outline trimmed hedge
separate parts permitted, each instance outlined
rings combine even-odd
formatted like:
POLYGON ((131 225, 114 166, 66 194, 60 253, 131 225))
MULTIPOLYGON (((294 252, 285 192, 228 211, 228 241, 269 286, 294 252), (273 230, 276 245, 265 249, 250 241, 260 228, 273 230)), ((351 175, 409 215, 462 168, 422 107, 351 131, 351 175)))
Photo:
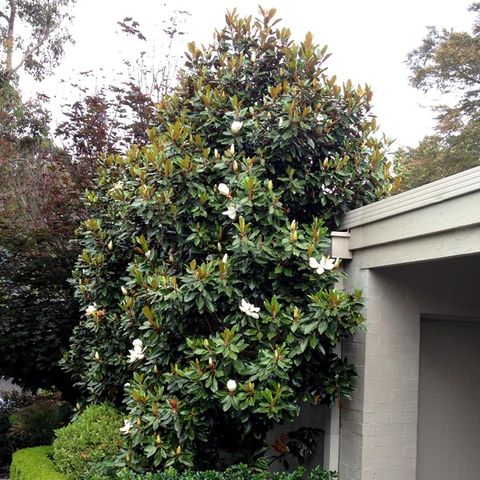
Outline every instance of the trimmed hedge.
POLYGON ((64 475, 55 470, 53 462, 49 456, 52 450, 52 446, 40 446, 19 450, 13 454, 12 463, 10 469, 10 480, 67 480, 64 475))
POLYGON ((177 472, 172 469, 168 469, 164 472, 140 474, 135 474, 124 472, 117 475, 117 480, 303 480, 335 480, 339 478, 335 472, 328 472, 317 467, 309 474, 304 474, 304 469, 300 467, 293 473, 289 473, 283 472, 279 473, 275 473, 264 471, 256 471, 245 465, 236 465, 229 468, 224 472, 212 471, 197 471, 177 472))
MULTIPOLYGON (((162 472, 154 473, 136 474, 129 472, 119 472, 114 476, 119 480, 302 480, 303 476, 303 469, 299 468, 295 473, 271 473, 262 471, 256 472, 244 465, 238 465, 228 469, 224 472, 210 471, 188 472, 177 472, 172 469, 162 472)), ((42 446, 19 450, 14 453, 10 471, 10 480, 68 480, 65 475, 55 470, 53 462, 50 457, 52 450, 52 446, 42 446)), ((317 467, 304 480, 334 480, 338 478, 336 473, 323 471, 317 467)), ((94 475, 92 478, 105 478, 94 475)))

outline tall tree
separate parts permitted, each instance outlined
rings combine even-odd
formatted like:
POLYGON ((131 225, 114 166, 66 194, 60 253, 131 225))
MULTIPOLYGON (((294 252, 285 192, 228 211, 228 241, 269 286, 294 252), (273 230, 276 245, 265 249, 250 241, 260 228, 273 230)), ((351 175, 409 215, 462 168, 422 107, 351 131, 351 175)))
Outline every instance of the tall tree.
POLYGON ((69 379, 55 366, 78 315, 67 280, 73 255, 68 243, 75 224, 79 219, 70 199, 73 191, 79 198, 79 192, 75 184, 75 169, 64 153, 54 145, 50 132, 50 116, 46 96, 26 100, 22 97, 18 82, 24 74, 40 81, 50 74, 60 61, 66 44, 72 40, 67 28, 75 0, 0 0, 0 172, 0 375, 11 377, 26 388, 57 386, 69 390, 69 379))
POLYGON ((397 164, 404 177, 404 189, 412 188, 464 170, 480 164, 480 6, 480 2, 475 2, 468 9, 476 15, 471 32, 462 32, 434 27, 429 27, 428 33, 420 46, 409 53, 407 61, 412 73, 410 79, 411 85, 425 92, 438 91, 450 98, 450 103, 435 105, 433 109, 437 114, 437 121, 434 135, 427 136, 414 148, 403 149, 397 153, 397 164))
POLYGON ((71 8, 77 0, 3 0, 0 4, 0 41, 3 47, 2 68, 6 77, 10 78, 22 69, 36 79, 41 80, 50 74, 59 63, 64 53, 64 46, 73 40, 66 27, 71 18, 71 8))

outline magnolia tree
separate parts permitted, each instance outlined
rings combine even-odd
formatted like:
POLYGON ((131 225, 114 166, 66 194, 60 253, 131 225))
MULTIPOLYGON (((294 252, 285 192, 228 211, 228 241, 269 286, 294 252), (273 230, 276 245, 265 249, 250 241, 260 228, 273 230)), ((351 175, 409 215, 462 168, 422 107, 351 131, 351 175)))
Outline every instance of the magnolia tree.
POLYGON ((302 44, 292 42, 288 28, 276 29, 275 11, 261 11, 260 19, 239 18, 235 12, 226 15, 226 26, 216 34, 211 47, 199 49, 192 43, 175 93, 160 103, 157 124, 148 131, 149 143, 141 147, 133 145, 126 155, 106 158, 95 188, 85 195, 90 218, 80 227, 81 254, 74 273, 77 295, 84 308, 84 319, 76 329, 64 364, 92 401, 106 399, 122 405, 125 410, 126 464, 151 468, 186 465, 198 468, 217 465, 220 460, 251 461, 264 455, 266 433, 275 424, 288 422, 298 415, 301 401, 328 404, 352 392, 353 367, 331 350, 343 338, 356 332, 362 323, 360 293, 336 290, 338 261, 328 257, 328 233, 342 213, 387 195, 392 183, 385 154, 386 144, 376 133, 375 119, 370 112, 371 90, 346 83, 341 87, 325 73, 326 49, 318 49, 309 33, 302 44))

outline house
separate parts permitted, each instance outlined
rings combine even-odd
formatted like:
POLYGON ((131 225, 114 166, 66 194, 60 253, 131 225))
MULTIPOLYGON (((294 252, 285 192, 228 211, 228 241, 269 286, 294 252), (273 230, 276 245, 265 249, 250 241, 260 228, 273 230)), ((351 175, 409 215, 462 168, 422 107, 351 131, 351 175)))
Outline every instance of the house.
POLYGON ((480 167, 478 167, 349 212, 344 218, 332 244, 333 256, 338 247, 344 248, 345 288, 362 288, 365 301, 366 330, 344 343, 342 353, 356 366, 358 374, 354 396, 340 411, 334 408, 326 424, 324 465, 339 471, 340 480, 480 480, 480 167))

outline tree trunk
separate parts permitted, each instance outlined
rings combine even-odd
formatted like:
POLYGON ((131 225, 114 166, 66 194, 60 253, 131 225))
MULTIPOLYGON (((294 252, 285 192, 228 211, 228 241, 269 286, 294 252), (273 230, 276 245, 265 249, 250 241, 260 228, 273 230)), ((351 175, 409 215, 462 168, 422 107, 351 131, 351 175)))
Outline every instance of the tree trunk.
POLYGON ((6 53, 5 72, 8 78, 12 74, 13 70, 13 60, 14 38, 14 26, 16 15, 16 0, 9 0, 10 8, 10 13, 8 19, 8 25, 6 41, 6 53))

